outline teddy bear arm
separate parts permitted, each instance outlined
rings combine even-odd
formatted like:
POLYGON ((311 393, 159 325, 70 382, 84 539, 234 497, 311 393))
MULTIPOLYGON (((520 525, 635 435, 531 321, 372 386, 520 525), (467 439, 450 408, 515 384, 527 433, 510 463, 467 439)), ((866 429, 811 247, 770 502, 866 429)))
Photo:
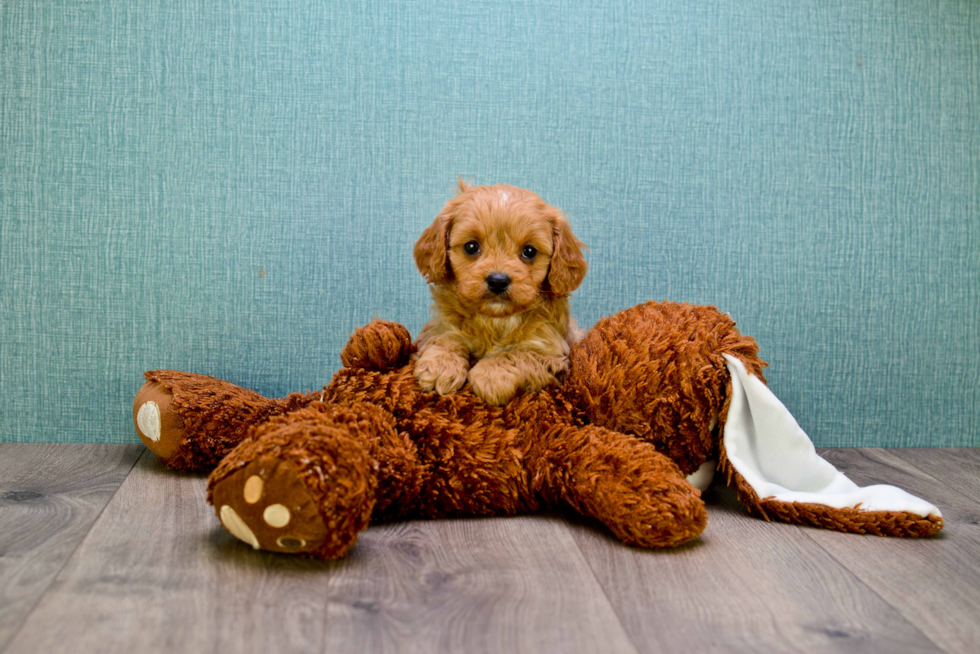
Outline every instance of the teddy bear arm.
POLYGON ((341 361, 346 368, 379 371, 391 370, 404 366, 416 349, 408 330, 399 323, 379 320, 373 321, 355 330, 341 353, 341 361))
POLYGON ((563 500, 580 512, 601 521, 621 540, 629 544, 652 548, 673 547, 694 538, 705 529, 707 514, 699 492, 687 482, 677 465, 652 445, 625 434, 590 425, 582 427, 566 427, 555 431, 551 437, 551 455, 545 459, 549 470, 543 476, 549 479, 552 498, 563 500))

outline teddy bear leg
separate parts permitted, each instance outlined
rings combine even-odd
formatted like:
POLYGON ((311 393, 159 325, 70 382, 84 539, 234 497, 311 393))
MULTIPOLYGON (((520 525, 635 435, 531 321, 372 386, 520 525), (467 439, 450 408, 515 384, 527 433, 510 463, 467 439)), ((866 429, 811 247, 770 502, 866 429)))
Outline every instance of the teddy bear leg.
POLYGON ((559 429, 553 438, 552 452, 548 459, 555 493, 580 512, 600 520, 621 540, 632 545, 651 548, 673 547, 698 536, 706 526, 707 514, 698 490, 691 485, 673 461, 657 451, 653 445, 621 433, 594 426, 559 429))
POLYGON ((228 382, 202 375, 164 370, 145 372, 147 381, 135 396, 132 409, 134 424, 140 440, 171 469, 187 471, 210 471, 234 447, 244 438, 249 427, 273 415, 283 413, 308 403, 319 396, 295 394, 283 399, 269 399, 228 382))
POLYGON ((369 405, 342 405, 314 403, 305 408, 273 418, 254 428, 247 440, 230 452, 209 478, 208 497, 226 530, 254 548, 324 558, 342 557, 352 546, 375 512, 386 511, 393 514, 416 498, 421 481, 414 449, 407 449, 407 438, 393 430, 387 413, 369 405))

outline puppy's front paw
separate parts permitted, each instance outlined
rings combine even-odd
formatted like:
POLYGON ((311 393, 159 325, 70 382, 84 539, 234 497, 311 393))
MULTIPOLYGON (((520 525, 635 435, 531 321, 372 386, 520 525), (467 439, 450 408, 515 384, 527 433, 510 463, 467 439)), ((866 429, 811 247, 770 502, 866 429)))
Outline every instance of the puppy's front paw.
POLYGON ((523 383, 523 379, 516 367, 492 358, 479 360, 470 370, 468 376, 469 383, 475 394, 487 403, 500 406, 507 403, 516 393, 523 383))
POLYGON ((449 394, 459 390, 467 380, 468 361, 458 354, 436 347, 430 347, 421 352, 415 362, 414 374, 421 388, 426 391, 435 391, 442 395, 449 394))

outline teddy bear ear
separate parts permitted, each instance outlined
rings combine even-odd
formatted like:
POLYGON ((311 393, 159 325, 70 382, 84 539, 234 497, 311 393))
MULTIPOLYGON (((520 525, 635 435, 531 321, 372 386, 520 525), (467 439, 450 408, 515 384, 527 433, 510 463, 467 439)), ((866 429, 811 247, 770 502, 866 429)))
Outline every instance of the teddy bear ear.
POLYGON ((432 224, 424 230, 414 247, 414 259, 419 270, 429 283, 439 284, 451 279, 453 274, 448 255, 448 245, 451 226, 455 212, 459 205, 459 199, 455 198, 448 202, 432 224))
POLYGON ((586 246, 574 235, 566 218, 558 210, 554 210, 553 219, 554 228, 553 243, 553 252, 547 279, 551 292, 557 296, 566 296, 576 289, 581 283, 587 271, 587 264, 582 251, 586 246))

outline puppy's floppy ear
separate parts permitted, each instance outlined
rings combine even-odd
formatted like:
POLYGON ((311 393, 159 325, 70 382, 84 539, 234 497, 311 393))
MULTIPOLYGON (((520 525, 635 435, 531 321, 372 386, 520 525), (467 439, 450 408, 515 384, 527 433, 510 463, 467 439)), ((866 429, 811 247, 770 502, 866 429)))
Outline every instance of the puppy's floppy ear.
POLYGON ((448 255, 448 246, 449 234, 455 211, 460 203, 455 199, 449 201, 431 225, 424 230, 414 247, 414 259, 419 270, 429 283, 439 284, 452 279, 453 274, 448 255))
POLYGON ((551 293, 556 296, 566 296, 576 289, 582 281, 587 271, 587 264, 582 252, 586 246, 575 237, 567 220, 559 211, 555 210, 553 217, 554 224, 553 251, 547 280, 551 293))

